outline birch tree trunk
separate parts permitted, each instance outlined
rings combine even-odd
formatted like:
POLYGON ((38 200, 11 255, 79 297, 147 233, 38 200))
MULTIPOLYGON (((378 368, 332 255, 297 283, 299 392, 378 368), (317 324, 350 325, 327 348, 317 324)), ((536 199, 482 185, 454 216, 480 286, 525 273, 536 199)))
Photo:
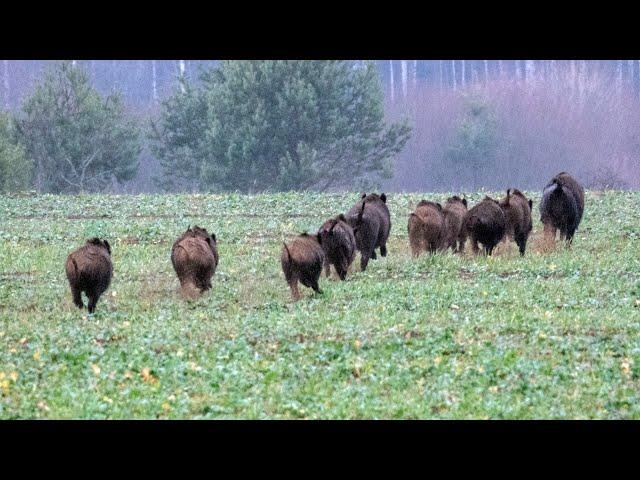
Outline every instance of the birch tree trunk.
POLYGON ((3 75, 4 93, 5 106, 8 110, 10 106, 10 90, 9 75, 8 60, 3 60, 3 75))
POLYGON ((464 89, 466 85, 466 79, 465 64, 465 60, 461 60, 461 88, 463 88, 464 89))
POLYGON ((392 103, 394 100, 394 77, 393 60, 389 60, 390 68, 390 96, 392 103))
POLYGON ((453 89, 455 92, 457 87, 456 84, 456 75, 455 60, 453 60, 451 61, 452 65, 452 77, 453 85, 453 89))
POLYGON ((156 61, 154 60, 151 61, 152 71, 152 99, 153 103, 157 103, 158 98, 157 91, 157 80, 156 61))
POLYGON ((443 87, 443 61, 441 60, 439 60, 439 83, 440 91, 442 91, 443 87))
POLYGON ((402 59, 401 64, 401 72, 402 88, 403 98, 406 98, 407 94, 407 61, 402 59))
POLYGON ((182 93, 185 93, 185 88, 183 82, 185 75, 185 71, 186 69, 184 60, 179 60, 178 67, 179 65, 180 84, 180 88, 182 93))
POLYGON ((484 60, 484 79, 485 87, 488 83, 488 60, 484 60))
POLYGON ((417 83, 417 67, 418 65, 417 60, 414 60, 413 63, 413 84, 414 88, 416 87, 417 83))

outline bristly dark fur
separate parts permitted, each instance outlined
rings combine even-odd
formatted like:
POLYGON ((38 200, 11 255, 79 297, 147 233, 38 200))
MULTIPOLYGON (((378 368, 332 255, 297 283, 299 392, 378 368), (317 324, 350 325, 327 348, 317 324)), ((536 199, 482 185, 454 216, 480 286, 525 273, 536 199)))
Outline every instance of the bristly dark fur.
POLYGON ((464 219, 467 212, 467 200, 457 196, 453 196, 448 198, 445 204, 444 209, 445 224, 444 246, 445 249, 450 248, 455 252, 463 252, 464 244, 461 230, 464 219))
POLYGON ((531 216, 532 200, 528 200, 522 192, 516 189, 508 189, 505 197, 499 203, 505 214, 506 220, 506 233, 504 239, 508 236, 512 237, 518 246, 520 254, 524 256, 529 235, 532 230, 532 220, 531 216))
POLYGON ((318 283, 325 257, 323 249, 320 243, 320 235, 311 236, 305 232, 298 236, 288 244, 285 243, 281 254, 281 264, 285 278, 291 290, 293 299, 297 301, 300 297, 298 286, 298 281, 305 286, 311 288, 318 293, 322 293, 318 283))
POLYGON ((389 211, 386 203, 387 197, 383 192, 381 195, 373 194, 363 194, 360 199, 349 211, 346 215, 347 223, 353 228, 356 242, 356 247, 361 253, 361 271, 366 270, 369 259, 377 259, 375 249, 379 247, 381 256, 386 256, 387 252, 386 244, 388 239, 391 227, 391 223, 389 211))
POLYGON ((540 207, 541 221, 544 226, 545 237, 551 241, 555 241, 556 229, 560 229, 560 238, 566 240, 566 245, 570 247, 574 235, 582 219, 584 208, 584 189, 575 179, 565 172, 561 172, 552 179, 544 188, 540 207))
POLYGON ((325 222, 320 228, 318 232, 321 244, 325 254, 325 259, 324 263, 326 276, 328 277, 330 273, 330 265, 334 265, 337 273, 341 280, 345 280, 348 269, 355 257, 356 247, 356 242, 352 227, 346 222, 346 218, 342 213, 336 217, 325 222))
POLYGON ((110 284, 113 273, 110 245, 108 241, 95 238, 88 239, 85 245, 70 254, 67 258, 65 265, 65 269, 71 290, 73 301, 76 306, 80 308, 85 307, 80 293, 85 292, 89 301, 88 306, 89 313, 94 313, 98 299, 106 291, 110 284))
POLYGON ((445 221, 443 208, 441 204, 425 200, 421 200, 418 204, 415 211, 409 215, 408 224, 408 230, 410 246, 414 257, 419 256, 421 252, 426 251, 433 253, 443 249, 445 233, 444 226, 445 221))
POLYGON ((486 196, 483 200, 468 211, 463 222, 462 230, 463 234, 463 245, 468 235, 471 238, 473 251, 476 255, 479 251, 478 242, 484 246, 484 251, 486 255, 491 255, 495 247, 500 241, 505 234, 506 224, 506 218, 502 210, 499 205, 498 201, 486 196))
POLYGON ((211 279, 218 265, 219 259, 217 248, 217 242, 215 234, 209 234, 205 228, 194 226, 193 228, 189 227, 173 244, 171 252, 171 261, 184 293, 189 294, 188 290, 195 288, 200 293, 211 288, 211 279))

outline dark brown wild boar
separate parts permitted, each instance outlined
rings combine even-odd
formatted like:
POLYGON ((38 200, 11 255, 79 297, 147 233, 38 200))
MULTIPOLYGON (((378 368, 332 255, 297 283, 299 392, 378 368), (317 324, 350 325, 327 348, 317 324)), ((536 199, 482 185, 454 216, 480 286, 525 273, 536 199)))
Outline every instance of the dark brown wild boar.
POLYGON ((281 263, 285 278, 291 290, 294 301, 300 298, 298 286, 299 281, 305 286, 311 288, 318 293, 322 293, 318 283, 322 268, 325 256, 321 243, 320 235, 311 236, 305 232, 298 236, 291 242, 287 245, 285 242, 281 255, 281 263))
POLYGON ((444 228, 445 232, 444 239, 444 249, 450 248, 455 252, 462 252, 464 246, 461 235, 462 226, 467 210, 467 200, 458 196, 454 196, 447 199, 444 208, 444 228))
POLYGON ((508 235, 515 241, 519 248, 520 254, 524 257, 527 241, 532 228, 532 222, 531 213, 533 201, 526 198, 522 192, 516 189, 508 189, 506 196, 499 203, 505 214, 506 220, 505 240, 508 235))
POLYGON ((108 241, 97 238, 88 239, 85 245, 70 254, 67 259, 65 265, 66 273, 70 286, 74 304, 80 308, 85 307, 80 293, 85 292, 88 299, 88 313, 94 313, 98 299, 106 291, 110 284, 113 273, 110 245, 108 241))
POLYGON ((483 244, 485 255, 491 255, 495 247, 504 236, 506 227, 506 216, 496 200, 486 196, 483 200, 468 211, 463 222, 462 230, 463 234, 463 248, 466 237, 470 237, 474 254, 478 254, 479 251, 478 242, 483 244))
POLYGON ((342 213, 336 217, 325 222, 320 228, 318 232, 321 244, 325 254, 324 266, 327 278, 330 274, 330 265, 334 265, 336 271, 341 280, 345 280, 348 269, 355 257, 356 247, 355 238, 352 227, 346 222, 346 218, 342 213))
POLYGON ((391 226, 390 215, 386 202, 386 196, 383 192, 381 195, 373 194, 362 194, 361 199, 346 214, 347 221, 354 231, 354 235, 356 240, 356 247, 361 253, 361 270, 365 271, 370 258, 375 260, 377 258, 375 249, 379 247, 381 256, 387 256, 387 251, 386 244, 388 240, 391 226))
POLYGON ((409 241, 413 256, 418 257, 422 251, 427 251, 434 253, 438 250, 442 250, 445 231, 445 221, 444 212, 441 204, 429 201, 421 200, 418 204, 415 211, 409 215, 408 226, 409 241))
POLYGON ((560 238, 566 240, 567 247, 571 245, 574 234, 582 219, 584 208, 584 189, 575 179, 565 172, 561 172, 552 179, 544 188, 540 205, 541 221, 544 226, 544 235, 547 242, 554 243, 557 229, 560 229, 560 238))
POLYGON ((211 279, 218 265, 219 259, 217 248, 217 242, 215 234, 209 234, 205 228, 194 226, 193 228, 189 227, 173 244, 171 252, 171 262, 179 280, 183 293, 191 295, 194 288, 199 294, 211 288, 211 279))

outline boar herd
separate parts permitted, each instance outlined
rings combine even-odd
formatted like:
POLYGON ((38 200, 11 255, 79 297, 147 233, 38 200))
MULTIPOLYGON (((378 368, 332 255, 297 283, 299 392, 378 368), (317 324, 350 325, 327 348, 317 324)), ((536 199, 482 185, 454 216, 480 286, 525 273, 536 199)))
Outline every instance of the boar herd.
MULTIPOLYGON (((340 214, 322 224, 316 234, 302 233, 288 243, 283 244, 280 264, 294 300, 300 299, 299 283, 322 294, 319 281, 323 268, 328 278, 332 264, 340 280, 345 280, 349 268, 359 250, 361 271, 366 270, 369 260, 377 258, 376 248, 383 257, 387 255, 387 244, 391 228, 391 221, 386 194, 362 194, 359 201, 345 214, 340 214)), ((409 215, 408 224, 409 243, 412 255, 417 258, 423 251, 433 253, 450 249, 455 253, 462 253, 468 238, 471 243, 473 254, 479 254, 481 244, 485 255, 491 255, 497 244, 510 238, 517 244, 520 254, 524 256, 528 238, 532 230, 532 214, 533 202, 517 189, 509 188, 504 199, 496 200, 488 196, 468 210, 466 199, 455 196, 448 198, 444 206, 437 202, 421 200, 409 215)), ((190 297, 211 289, 211 280, 219 263, 216 236, 204 228, 190 226, 174 243, 171 250, 171 261, 183 292, 190 297)), ((65 268, 75 306, 83 308, 82 291, 88 297, 88 313, 94 313, 99 298, 109 286, 113 273, 110 245, 107 240, 92 238, 67 257, 65 268)), ((582 186, 565 171, 554 177, 544 188, 539 208, 546 241, 555 241, 557 230, 568 247, 584 214, 584 191, 582 186)))

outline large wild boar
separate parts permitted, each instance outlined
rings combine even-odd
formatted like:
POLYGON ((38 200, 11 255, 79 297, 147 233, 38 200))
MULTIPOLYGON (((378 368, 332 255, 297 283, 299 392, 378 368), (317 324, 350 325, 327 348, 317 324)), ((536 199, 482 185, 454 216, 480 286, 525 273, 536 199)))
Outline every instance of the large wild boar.
POLYGON ((336 217, 325 222, 320 228, 318 232, 321 244, 325 254, 324 266, 327 278, 330 274, 330 265, 333 265, 340 279, 345 280, 348 269, 355 257, 356 247, 356 242, 353 230, 350 225, 346 222, 346 218, 342 213, 336 217))
POLYGON ((506 220, 506 226, 505 239, 507 235, 514 239, 519 248, 520 254, 524 257, 527 241, 532 228, 532 221, 531 214, 533 202, 529 199, 520 191, 516 189, 508 189, 505 197, 499 203, 505 214, 506 220))
POLYGON ((359 202, 346 213, 347 221, 354 231, 357 249, 361 252, 361 270, 365 272, 369 259, 377 259, 375 249, 379 247, 381 256, 386 256, 387 252, 386 244, 389 236, 391 226, 390 215, 386 202, 387 196, 383 192, 381 195, 373 194, 363 194, 359 202))
POLYGON ((418 204, 415 211, 409 215, 408 226, 409 241, 413 256, 418 257, 422 251, 427 251, 434 253, 438 250, 442 250, 444 244, 445 230, 445 221, 444 212, 441 204, 429 201, 421 200, 418 204))
POLYGON ((281 255, 281 263, 284 275, 287 282, 290 287, 294 301, 300 298, 298 286, 298 281, 305 286, 311 288, 318 293, 322 293, 318 283, 325 257, 323 249, 321 246, 321 239, 319 234, 313 236, 309 235, 305 232, 298 236, 288 244, 284 243, 283 249, 281 255))
POLYGON ((205 228, 194 226, 193 228, 189 227, 173 244, 171 252, 171 261, 184 293, 191 294, 195 288, 200 293, 211 288, 211 279, 218 265, 219 259, 217 248, 217 242, 215 234, 209 234, 205 228))
POLYGON ((467 199, 454 196, 447 199, 444 208, 444 218, 445 222, 444 227, 445 231, 444 240, 444 249, 450 248, 455 252, 462 252, 464 248, 464 244, 462 240, 461 232, 464 219, 467 212, 467 199))
POLYGON ((474 255, 479 252, 478 242, 482 244, 486 255, 491 255, 495 247, 504 236, 506 227, 506 216, 496 200, 486 196, 483 200, 468 211, 465 217, 462 228, 464 240, 470 236, 474 255))
POLYGON ((110 284, 113 273, 110 245, 108 241, 97 238, 88 239, 85 245, 70 254, 67 259, 65 265, 66 273, 70 286, 74 304, 80 308, 85 307, 80 293, 85 292, 88 299, 88 313, 94 313, 98 299, 106 291, 110 284))
POLYGON ((560 238, 566 240, 566 245, 570 246, 576 230, 582 218, 584 209, 584 188, 566 172, 561 172, 552 179, 544 188, 540 205, 541 221, 544 226, 544 237, 549 242, 555 242, 556 230, 560 229, 560 238))

